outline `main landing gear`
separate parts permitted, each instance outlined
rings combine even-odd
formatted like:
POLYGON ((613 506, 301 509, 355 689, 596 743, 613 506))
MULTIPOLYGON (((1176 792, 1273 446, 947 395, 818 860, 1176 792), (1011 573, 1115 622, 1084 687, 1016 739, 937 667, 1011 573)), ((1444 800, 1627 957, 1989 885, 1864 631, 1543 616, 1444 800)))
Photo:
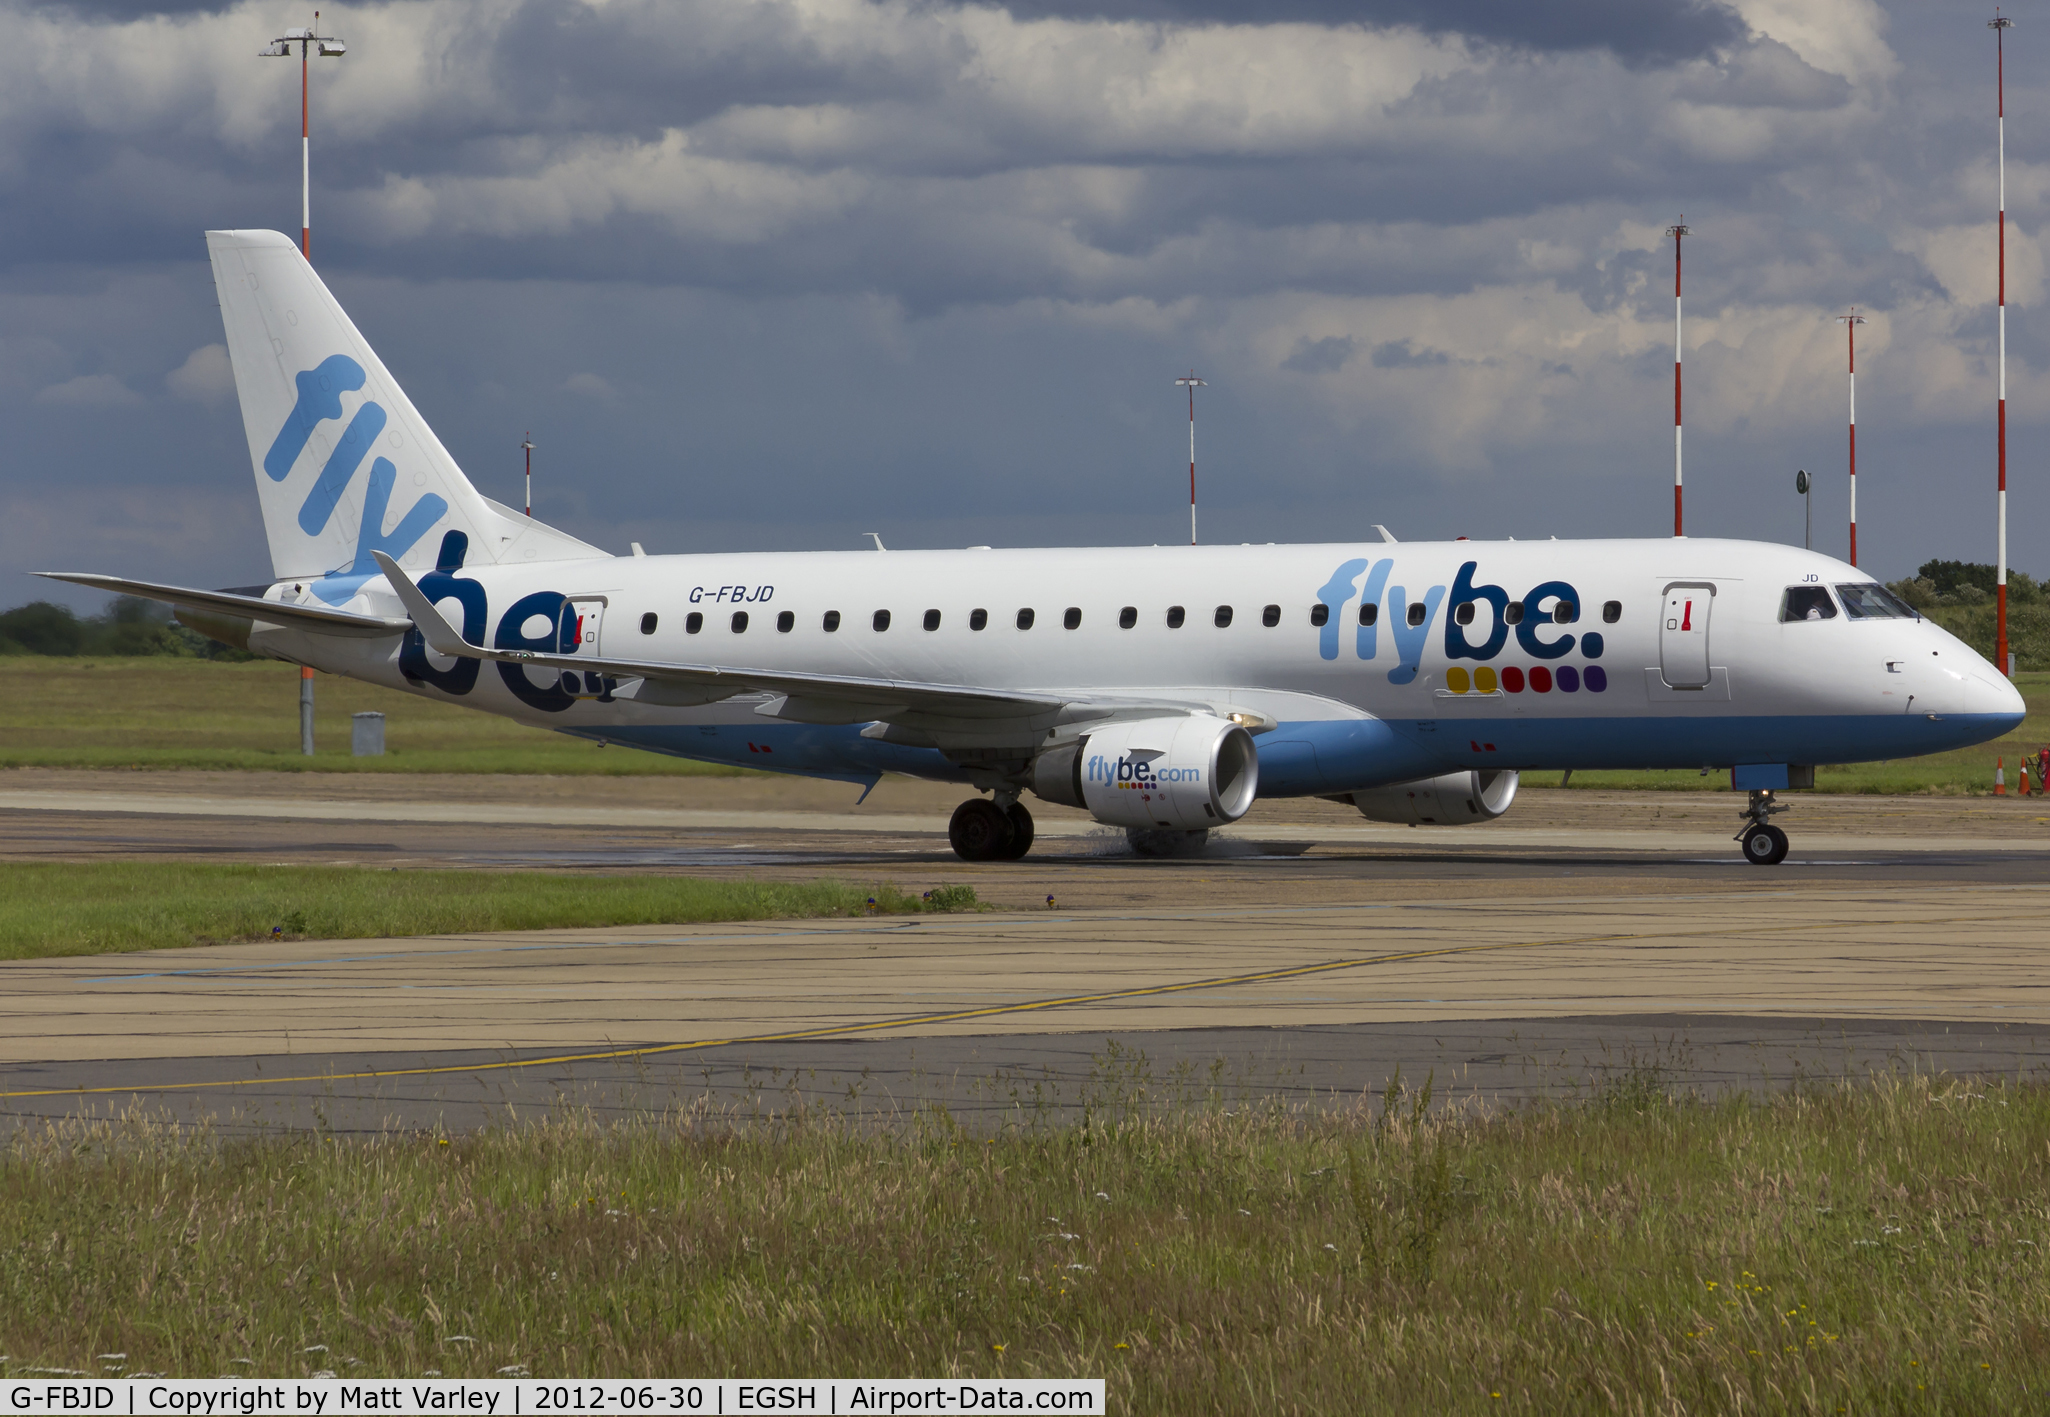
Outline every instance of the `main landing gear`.
POLYGON ((1775 802, 1772 790, 1754 790, 1750 792, 1749 806, 1739 815, 1749 824, 1734 838, 1740 842, 1746 860, 1755 865, 1768 866, 1780 864, 1788 854, 1789 840, 1786 832, 1768 822, 1771 815, 1786 810, 1786 806, 1775 802))
POLYGON ((977 797, 964 802, 953 813, 949 829, 950 845, 961 859, 972 862, 1022 859, 1029 851, 1034 840, 1034 823, 1029 811, 1014 797, 1007 804, 977 797))

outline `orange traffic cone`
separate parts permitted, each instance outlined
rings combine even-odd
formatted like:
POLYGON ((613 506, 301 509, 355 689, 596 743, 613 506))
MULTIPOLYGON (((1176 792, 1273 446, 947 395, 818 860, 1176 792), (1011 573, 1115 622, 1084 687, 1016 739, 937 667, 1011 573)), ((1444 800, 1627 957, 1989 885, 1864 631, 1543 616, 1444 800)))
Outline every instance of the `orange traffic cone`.
POLYGON ((1994 796, 2007 796, 2004 774, 2004 759, 1996 758, 1996 771, 1994 789, 1994 796))
POLYGON ((2030 777, 2028 760, 2025 754, 2020 761, 2018 783, 2018 796, 2030 796, 2030 777))

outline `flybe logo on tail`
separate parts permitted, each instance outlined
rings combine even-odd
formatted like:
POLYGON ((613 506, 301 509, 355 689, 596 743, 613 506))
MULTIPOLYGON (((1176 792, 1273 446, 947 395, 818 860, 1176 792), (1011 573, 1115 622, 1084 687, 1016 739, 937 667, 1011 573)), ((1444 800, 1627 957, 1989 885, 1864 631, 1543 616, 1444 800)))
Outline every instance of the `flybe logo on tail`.
MULTIPOLYGON (((311 587, 321 598, 337 604, 351 597, 364 581, 378 573, 371 553, 378 550, 399 559, 449 510, 446 500, 432 492, 421 495, 391 532, 383 530, 398 471, 391 459, 377 455, 371 463, 354 558, 346 568, 338 568, 311 587)), ((282 483, 292 471, 319 423, 342 416, 341 394, 363 389, 367 378, 360 363, 338 353, 296 376, 297 399, 262 463, 269 479, 282 483)), ((296 515, 299 528, 310 537, 324 532, 351 481, 388 421, 384 408, 369 399, 360 402, 296 515)))

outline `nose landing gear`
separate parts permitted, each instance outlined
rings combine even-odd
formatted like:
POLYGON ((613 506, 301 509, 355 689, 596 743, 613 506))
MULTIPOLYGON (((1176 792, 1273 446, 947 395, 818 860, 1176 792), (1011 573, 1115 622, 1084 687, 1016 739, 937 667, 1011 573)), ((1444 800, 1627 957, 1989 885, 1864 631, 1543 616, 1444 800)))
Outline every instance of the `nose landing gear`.
POLYGON ((1745 859, 1755 865, 1768 866, 1780 864, 1788 854, 1789 840, 1786 832, 1769 823, 1769 816, 1786 810, 1786 805, 1775 803, 1773 791, 1754 789, 1749 793, 1749 806, 1739 814, 1748 823, 1735 838, 1740 842, 1745 859))
POLYGON ((1018 860, 1026 855, 1034 840, 1034 823, 1029 811, 1014 797, 1007 805, 977 797, 962 803, 952 815, 949 830, 950 843, 957 856, 966 861, 1018 860))

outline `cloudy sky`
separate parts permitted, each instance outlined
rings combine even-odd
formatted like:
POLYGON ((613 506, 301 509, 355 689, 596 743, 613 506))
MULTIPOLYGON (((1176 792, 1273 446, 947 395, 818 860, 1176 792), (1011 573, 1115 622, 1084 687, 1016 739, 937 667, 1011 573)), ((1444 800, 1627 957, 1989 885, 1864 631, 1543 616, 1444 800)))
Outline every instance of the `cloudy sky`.
MULTIPOLYGON (((1173 377, 1196 369, 1205 541, 1333 540, 1385 523, 1401 537, 1665 534, 1671 524, 1672 221, 1687 220, 1689 530, 1799 542, 1795 467, 1817 473, 1817 546, 1844 552, 1844 309, 1861 308, 1861 551, 1888 578, 1932 556, 1991 560, 1994 522, 1994 49, 1984 10, 1929 0, 1265 0, 601 0, 330 5, 322 22, 350 51, 313 72, 315 264, 478 485, 516 502, 522 435, 533 431, 540 514, 609 549, 852 548, 874 529, 892 546, 1165 543, 1185 536, 1185 411, 1173 377)), ((153 5, 0 2, 0 605, 52 592, 20 573, 55 566, 225 586, 270 576, 201 235, 205 228, 298 226, 298 65, 255 52, 308 12, 281 4, 153 5)), ((2039 232, 2050 191, 2050 13, 2022 3, 2008 41, 2011 484, 2015 565, 2050 572, 2050 343, 2039 232)))

